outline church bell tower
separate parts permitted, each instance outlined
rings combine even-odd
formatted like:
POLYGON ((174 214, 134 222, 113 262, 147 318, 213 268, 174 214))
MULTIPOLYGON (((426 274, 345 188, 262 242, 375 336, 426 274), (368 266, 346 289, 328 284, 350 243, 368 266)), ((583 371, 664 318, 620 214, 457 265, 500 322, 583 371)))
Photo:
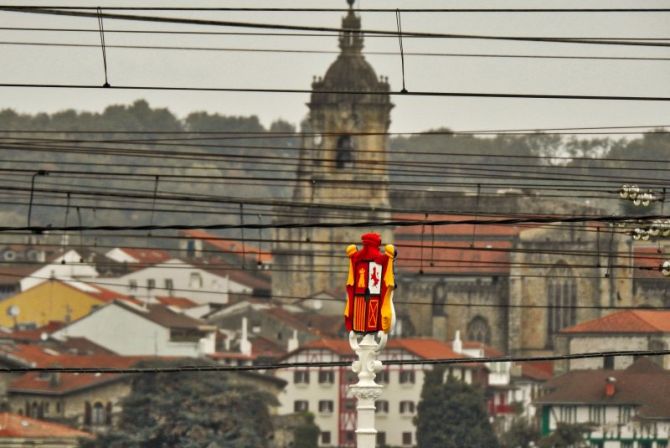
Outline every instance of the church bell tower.
MULTIPOLYGON (((390 219, 387 168, 390 113, 393 106, 390 100, 388 79, 377 75, 362 53, 364 42, 360 18, 353 9, 353 0, 349 0, 349 11, 343 19, 339 39, 340 52, 323 77, 314 77, 307 122, 303 129, 303 139, 293 201, 305 205, 300 207, 283 207, 277 210, 280 222, 287 222, 286 215, 301 215, 294 221, 304 223, 378 221, 390 219)), ((384 242, 391 242, 391 228, 325 228, 315 227, 299 229, 278 229, 274 251, 273 293, 278 296, 304 297, 323 290, 343 289, 345 283, 346 259, 344 248, 349 244, 358 243, 361 234, 371 230, 381 233, 384 242)))

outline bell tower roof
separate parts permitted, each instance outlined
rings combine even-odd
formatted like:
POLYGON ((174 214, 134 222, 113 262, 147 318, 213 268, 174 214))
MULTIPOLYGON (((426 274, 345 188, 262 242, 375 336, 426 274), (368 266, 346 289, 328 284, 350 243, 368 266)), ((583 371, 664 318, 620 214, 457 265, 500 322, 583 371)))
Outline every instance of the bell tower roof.
POLYGON ((346 91, 387 92, 389 89, 387 80, 379 78, 372 67, 366 60, 362 52, 364 44, 363 34, 361 30, 361 18, 355 12, 353 8, 354 0, 347 0, 349 7, 347 14, 342 19, 342 26, 339 36, 339 43, 340 53, 337 58, 328 69, 324 77, 316 79, 312 86, 314 91, 346 91))

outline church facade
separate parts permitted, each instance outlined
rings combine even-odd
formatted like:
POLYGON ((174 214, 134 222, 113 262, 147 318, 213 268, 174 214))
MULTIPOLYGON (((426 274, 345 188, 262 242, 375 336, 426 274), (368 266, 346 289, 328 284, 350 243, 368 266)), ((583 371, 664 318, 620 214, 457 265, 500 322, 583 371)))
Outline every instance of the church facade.
POLYGON ((390 189, 388 172, 390 115, 392 108, 388 78, 378 76, 364 57, 360 17, 351 9, 343 19, 339 39, 340 53, 323 77, 314 78, 293 201, 301 205, 277 208, 280 222, 287 222, 286 216, 299 215, 292 222, 317 224, 313 227, 278 228, 273 249, 273 295, 288 301, 298 301, 323 291, 340 291, 344 311, 347 258, 343 249, 349 244, 359 243, 359 235, 372 230, 381 234, 383 244, 394 243, 397 249, 395 306, 399 324, 396 329, 403 337, 427 336, 450 341, 458 330, 468 340, 478 341, 510 354, 546 354, 554 351, 555 337, 562 328, 615 311, 617 307, 670 304, 667 281, 639 270, 638 252, 627 234, 597 223, 564 223, 553 225, 508 225, 494 224, 364 228, 319 227, 318 223, 338 223, 408 219, 423 220, 471 218, 475 209, 482 216, 528 213, 571 215, 597 214, 603 212, 555 199, 501 192, 498 197, 440 196, 439 192, 410 192, 390 189), (424 210, 450 210, 440 214, 425 215, 424 210))

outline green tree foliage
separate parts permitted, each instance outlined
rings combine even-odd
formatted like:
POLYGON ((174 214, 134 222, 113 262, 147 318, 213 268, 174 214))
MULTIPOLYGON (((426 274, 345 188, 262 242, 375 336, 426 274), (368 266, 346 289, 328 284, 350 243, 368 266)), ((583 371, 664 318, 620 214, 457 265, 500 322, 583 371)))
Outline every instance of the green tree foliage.
POLYGON ((538 447, 543 448, 579 448, 588 446, 584 436, 590 429, 588 425, 584 424, 573 424, 559 423, 556 430, 549 435, 539 440, 538 447))
POLYGON ((417 429, 417 447, 422 448, 453 448, 470 447, 497 448, 499 445, 489 421, 484 405, 485 401, 481 392, 477 389, 462 382, 451 379, 443 383, 443 369, 436 369, 426 375, 415 421, 417 429))
POLYGON ((500 443, 503 448, 527 448, 531 442, 536 442, 539 438, 539 431, 529 422, 523 418, 516 418, 512 423, 509 428, 501 437, 500 443))
MULTIPOLYGON (((235 383, 229 375, 218 372, 180 372, 136 375, 133 379, 131 394, 122 402, 123 410, 118 427, 92 441, 82 440, 80 448, 227 448, 268 447, 272 429, 268 406, 275 398, 250 386, 235 383)), ((143 365, 151 367, 180 365, 178 361, 164 362, 153 361, 143 365)), ((209 364, 203 361, 202 365, 209 364)))
POLYGON ((304 416, 304 422, 295 428, 294 433, 294 441, 293 448, 318 448, 318 439, 320 432, 320 428, 315 423, 314 415, 310 413, 306 413, 304 416))

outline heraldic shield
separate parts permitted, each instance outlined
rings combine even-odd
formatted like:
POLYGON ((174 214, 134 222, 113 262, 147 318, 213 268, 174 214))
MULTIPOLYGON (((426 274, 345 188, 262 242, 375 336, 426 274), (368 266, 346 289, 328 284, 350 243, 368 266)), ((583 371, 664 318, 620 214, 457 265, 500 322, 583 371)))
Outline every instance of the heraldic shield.
POLYGON ((375 333, 379 331, 389 333, 395 317, 392 303, 393 291, 395 287, 393 262, 397 254, 393 245, 386 245, 383 254, 380 250, 381 240, 380 235, 375 233, 362 234, 363 248, 359 251, 355 245, 347 246, 347 254, 350 260, 349 273, 347 283, 347 300, 345 308, 345 326, 347 330, 359 333, 375 333))

